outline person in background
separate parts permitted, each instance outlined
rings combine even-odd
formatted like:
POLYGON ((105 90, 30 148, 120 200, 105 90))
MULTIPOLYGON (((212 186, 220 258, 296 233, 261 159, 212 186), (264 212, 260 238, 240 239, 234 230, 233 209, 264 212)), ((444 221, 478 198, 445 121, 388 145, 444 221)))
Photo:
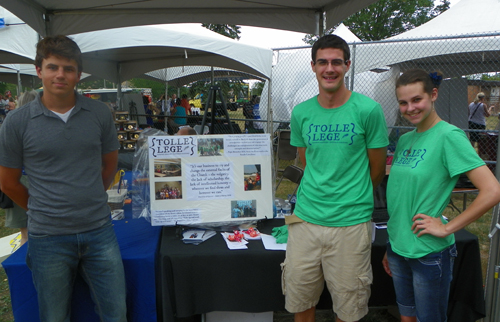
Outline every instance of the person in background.
POLYGON ((187 124, 187 121, 185 117, 186 113, 185 109, 181 106, 181 99, 177 98, 175 105, 171 107, 171 113, 173 117, 168 118, 168 126, 172 129, 168 131, 170 134, 175 133, 178 131, 179 127, 187 124))
POLYGON ((157 102, 157 109, 161 111, 161 115, 168 116, 170 115, 170 103, 165 101, 165 94, 162 94, 160 98, 157 102))
POLYGON ((365 96, 347 89, 344 79, 351 65, 349 47, 343 39, 335 35, 326 35, 317 40, 312 49, 311 67, 316 76, 319 90, 318 95, 294 107, 291 118, 291 145, 296 146, 305 172, 297 193, 297 200, 293 215, 285 216, 285 221, 288 225, 288 240, 285 261, 283 265, 283 288, 285 296, 285 308, 295 315, 295 322, 315 321, 315 309, 326 282, 332 298, 333 309, 337 316, 337 321, 357 321, 368 313, 368 302, 372 280, 371 257, 372 215, 374 206, 373 189, 384 179, 388 136, 384 114, 380 104, 365 96))
POLYGON ((197 135, 197 133, 194 129, 189 126, 180 126, 178 132, 174 135, 197 135))
POLYGON ((413 69, 403 73, 396 81, 396 94, 402 116, 417 127, 416 129, 403 135, 397 143, 387 187, 387 198, 389 218, 387 229, 389 237, 386 254, 383 261, 384 270, 392 276, 402 322, 447 322, 447 309, 454 259, 457 255, 454 233, 476 220, 492 207, 500 201, 500 185, 490 170, 478 156, 462 130, 442 120, 438 115, 434 107, 442 77, 440 72, 429 73, 421 69, 413 69), (449 202, 452 191, 463 172, 480 191, 475 201, 453 220, 448 221, 441 215, 449 202))
POLYGON ((187 95, 185 94, 183 94, 182 97, 180 104, 185 110, 187 116, 188 115, 192 115, 191 108, 191 107, 187 98, 187 95))
POLYGON ((102 321, 126 322, 126 294, 124 270, 119 247, 112 223, 106 190, 113 180, 117 169, 119 143, 112 114, 104 103, 78 94, 75 89, 83 70, 81 52, 77 44, 67 36, 46 36, 37 43, 35 63, 37 73, 43 84, 43 91, 32 102, 11 112, 0 128, 0 189, 28 213, 28 245, 26 259, 37 293, 40 321, 70 321, 73 286, 76 276, 80 274, 91 290, 97 314, 102 321), (30 181, 29 192, 20 181, 23 165, 30 181))
POLYGON ((3 103, 3 97, 1 93, 0 95, 0 124, 5 119, 6 113, 6 107, 3 103))
MULTIPOLYGON (((260 105, 260 96, 256 96, 258 97, 255 97, 253 108, 253 116, 254 120, 261 120, 260 111, 259 109, 260 105)), ((264 124, 263 122, 255 121, 253 123, 253 128, 257 130, 261 130, 264 128, 264 124)))
POLYGON ((16 108, 16 104, 13 97, 9 97, 7 106, 6 107, 6 114, 15 109, 16 108))
MULTIPOLYGON (((171 98, 170 100, 169 98, 169 102, 171 107, 175 107, 177 104, 178 106, 177 101, 177 95, 175 94, 173 94, 171 98)), ((172 114, 173 116, 173 113, 172 114)))
POLYGON ((154 111, 150 106, 148 97, 144 95, 142 95, 143 105, 146 116, 146 120, 148 127, 153 127, 154 125, 153 117, 154 113, 154 111))
MULTIPOLYGON (((21 247, 28 239, 27 218, 26 210, 19 206, 15 202, 13 208, 5 209, 5 227, 14 228, 20 229, 21 238, 20 243, 21 247)), ((32 90, 33 91, 26 92, 21 95, 18 100, 18 107, 21 107, 34 100, 37 95, 36 91, 32 90)), ((29 187, 28 179, 24 171, 20 180, 23 185, 27 188, 29 187)))
MULTIPOLYGON (((494 106, 488 108, 485 103, 485 95, 483 92, 479 92, 476 96, 474 102, 471 102, 469 106, 469 115, 468 119, 469 129, 474 130, 486 130, 486 117, 489 117, 494 106)), ((470 132, 469 138, 473 147, 477 141, 478 143, 480 138, 480 133, 476 132, 470 132)))
POLYGON ((3 97, 3 103, 4 105, 8 105, 9 101, 10 96, 11 98, 11 93, 10 91, 6 91, 3 97))

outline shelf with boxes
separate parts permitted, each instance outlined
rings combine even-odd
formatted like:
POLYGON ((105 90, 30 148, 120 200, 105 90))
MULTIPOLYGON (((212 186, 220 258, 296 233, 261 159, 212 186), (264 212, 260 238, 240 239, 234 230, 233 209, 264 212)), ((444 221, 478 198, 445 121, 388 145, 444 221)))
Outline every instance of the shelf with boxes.
POLYGON ((117 132, 119 142, 120 140, 121 149, 127 151, 131 151, 135 150, 136 144, 142 130, 138 129, 137 121, 131 120, 128 112, 115 112, 115 125, 117 132))

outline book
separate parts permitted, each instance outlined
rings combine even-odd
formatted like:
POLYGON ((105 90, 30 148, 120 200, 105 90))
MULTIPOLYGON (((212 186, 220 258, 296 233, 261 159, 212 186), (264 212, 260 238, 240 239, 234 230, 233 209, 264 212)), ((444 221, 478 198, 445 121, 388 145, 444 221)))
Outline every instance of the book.
POLYGON ((212 230, 194 229, 188 229, 183 232, 183 236, 182 241, 187 244, 194 244, 196 245, 210 238, 216 234, 216 232, 212 230))

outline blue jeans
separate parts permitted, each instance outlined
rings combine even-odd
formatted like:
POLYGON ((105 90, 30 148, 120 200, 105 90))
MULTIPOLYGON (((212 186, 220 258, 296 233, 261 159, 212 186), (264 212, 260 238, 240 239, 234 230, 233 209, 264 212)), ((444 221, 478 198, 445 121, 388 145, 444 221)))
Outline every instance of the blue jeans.
POLYGON ((394 284, 398 306, 401 315, 406 316, 416 316, 418 321, 425 322, 447 322, 447 310, 450 287, 452 277, 454 260, 457 255, 456 245, 453 245, 440 252, 432 253, 420 258, 415 259, 403 257, 393 252, 389 242, 387 245, 387 256, 394 284))
POLYGON ((126 321, 126 293, 124 271, 119 247, 111 222, 98 229, 83 233, 68 235, 56 235, 56 236, 29 234, 27 258, 27 263, 32 272, 34 284, 38 294, 38 299, 41 321, 60 322, 70 322, 71 299, 75 278, 78 272, 88 284, 92 298, 95 304, 95 310, 100 317, 101 321, 118 322, 126 321))

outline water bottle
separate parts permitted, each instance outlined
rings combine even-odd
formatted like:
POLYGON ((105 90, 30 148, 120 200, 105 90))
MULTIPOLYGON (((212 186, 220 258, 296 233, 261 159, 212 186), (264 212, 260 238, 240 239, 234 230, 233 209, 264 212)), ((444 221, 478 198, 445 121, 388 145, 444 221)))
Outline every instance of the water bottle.
POLYGON ((290 198, 289 196, 289 200, 291 205, 291 213, 295 212, 294 211, 295 206, 296 202, 296 195, 294 194, 293 196, 292 194, 290 198))
POLYGON ((274 208, 276 209, 276 213, 274 217, 277 218, 281 218, 282 216, 282 209, 279 199, 276 199, 274 203, 274 208))
POLYGON ((288 216, 291 215, 291 205, 288 199, 284 201, 286 202, 285 203, 282 209, 283 214, 284 216, 288 216))

